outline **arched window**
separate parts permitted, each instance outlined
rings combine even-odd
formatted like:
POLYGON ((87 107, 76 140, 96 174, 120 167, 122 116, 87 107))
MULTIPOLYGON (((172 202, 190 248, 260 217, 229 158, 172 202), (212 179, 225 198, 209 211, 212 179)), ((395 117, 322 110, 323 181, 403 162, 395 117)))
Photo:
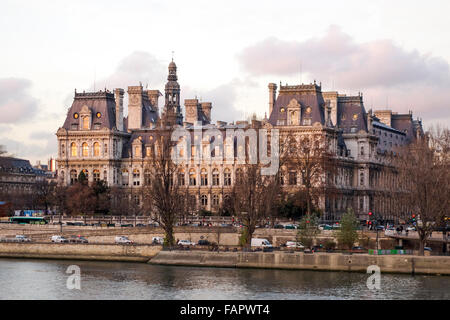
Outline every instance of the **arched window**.
POLYGON ((95 169, 94 171, 93 169, 93 180, 96 182, 100 181, 100 174, 99 170, 95 169))
POLYGON ((84 157, 88 157, 89 155, 89 148, 87 143, 85 141, 82 145, 82 156, 84 157))
POLYGON ((128 186, 129 184, 129 174, 127 169, 123 169, 122 172, 122 185, 124 186, 128 186))
POLYGON ((89 177, 89 173, 87 169, 83 169, 82 171, 84 174, 86 178, 87 181, 89 177))
POLYGON ((73 170, 70 171, 70 183, 73 184, 77 182, 78 174, 77 176, 77 171, 73 169, 73 170))
POLYGON ((201 205, 203 206, 207 206, 208 204, 208 196, 204 194, 202 195, 201 196, 201 205))
POLYGON ((203 186, 207 186, 208 184, 208 177, 206 169, 202 169, 201 172, 201 185, 203 186))
POLYGON ((184 170, 181 169, 178 174, 178 185, 180 186, 184 186, 185 184, 185 174, 184 170))
POLYGON ((76 157, 77 155, 77 146, 75 142, 72 142, 71 145, 71 155, 72 157, 76 157))
POLYGON ((224 185, 226 186, 230 186, 231 184, 231 173, 230 169, 226 168, 224 171, 224 185))
POLYGON ((97 142, 95 142, 93 146, 93 152, 94 156, 98 157, 99 155, 100 157, 100 144, 97 142))
POLYGON ((194 169, 191 169, 189 172, 189 185, 194 186, 196 185, 196 174, 194 169))
POLYGON ((140 184, 140 171, 138 169, 134 169, 133 172, 133 185, 135 186, 139 186, 140 184))
POLYGON ((219 173, 218 169, 214 169, 212 173, 212 185, 214 186, 218 186, 220 182, 219 177, 219 173))
POLYGON ((213 195, 212 196, 212 205, 216 207, 219 206, 219 195, 215 194, 213 195))

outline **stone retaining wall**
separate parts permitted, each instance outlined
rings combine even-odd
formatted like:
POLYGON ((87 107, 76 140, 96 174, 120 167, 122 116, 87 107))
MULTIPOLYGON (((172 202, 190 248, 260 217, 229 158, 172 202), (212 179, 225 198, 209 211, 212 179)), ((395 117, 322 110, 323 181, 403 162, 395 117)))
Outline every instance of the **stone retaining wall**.
POLYGON ((367 272, 367 267, 371 265, 376 265, 380 267, 382 273, 430 274, 450 275, 450 257, 391 256, 372 256, 365 254, 356 254, 352 255, 344 254, 316 253, 312 254, 296 253, 264 253, 260 252, 256 253, 236 252, 206 252, 162 251, 148 262, 152 264, 219 267, 258 268, 290 269, 307 270, 338 271, 367 272))
POLYGON ((105 244, 76 244, 44 243, 0 243, 0 257, 17 258, 33 258, 56 259, 85 260, 131 261, 146 262, 157 254, 161 250, 161 246, 141 245, 127 245, 105 244))

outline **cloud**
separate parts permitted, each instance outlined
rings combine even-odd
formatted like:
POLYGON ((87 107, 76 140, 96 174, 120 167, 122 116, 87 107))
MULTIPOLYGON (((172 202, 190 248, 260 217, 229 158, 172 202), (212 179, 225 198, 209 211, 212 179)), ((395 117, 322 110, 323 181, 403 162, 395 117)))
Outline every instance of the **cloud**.
POLYGON ((30 80, 19 78, 0 78, 0 123, 9 123, 22 122, 33 118, 38 108, 38 100, 30 95, 29 90, 32 84, 30 80))
MULTIPOLYGON (((237 58, 242 67, 249 75, 257 77, 266 76, 290 76, 299 74, 301 64, 303 72, 320 81, 333 81, 340 90, 360 90, 375 103, 375 108, 379 106, 386 107, 386 100, 389 99, 389 107, 397 111, 406 111, 410 109, 416 114, 428 119, 435 119, 441 117, 450 117, 450 93, 448 89, 450 85, 450 65, 445 59, 427 54, 422 54, 415 50, 409 51, 397 45, 391 40, 379 40, 362 43, 358 43, 349 35, 343 32, 339 27, 331 26, 322 38, 312 38, 302 42, 294 41, 286 41, 271 37, 246 48, 239 53, 237 58)), ((371 102, 366 100, 366 105, 371 102)))
POLYGON ((160 61, 153 55, 151 53, 139 51, 135 51, 120 61, 118 66, 114 72, 105 78, 98 81, 96 87, 100 87, 105 83, 107 87, 114 88, 127 88, 128 86, 137 85, 141 82, 144 87, 148 84, 152 89, 161 86, 164 82, 167 76, 167 66, 160 61))
POLYGON ((239 89, 242 88, 243 82, 238 79, 234 79, 229 82, 223 84, 211 89, 201 90, 195 90, 191 87, 185 86, 181 88, 181 98, 184 104, 184 99, 191 99, 196 97, 203 102, 212 102, 212 109, 211 114, 212 122, 221 121, 232 122, 239 119, 242 115, 242 111, 235 107, 239 94, 239 89))

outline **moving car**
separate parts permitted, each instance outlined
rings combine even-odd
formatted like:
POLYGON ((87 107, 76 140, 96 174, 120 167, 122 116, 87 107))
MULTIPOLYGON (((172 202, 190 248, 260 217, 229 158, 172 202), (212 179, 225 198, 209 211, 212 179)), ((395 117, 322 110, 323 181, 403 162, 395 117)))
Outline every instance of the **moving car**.
POLYGON ((285 245, 286 245, 287 248, 296 248, 303 249, 305 248, 303 244, 299 242, 293 241, 287 241, 285 245))
POLYGON ((202 239, 198 241, 197 244, 198 245, 209 245, 211 244, 208 240, 202 239))
POLYGON ((162 244, 164 243, 164 239, 163 237, 155 236, 157 237, 152 237, 152 243, 155 244, 162 244))
POLYGON ((14 239, 15 242, 32 242, 30 241, 32 240, 24 235, 16 235, 14 239))
POLYGON ((252 238, 251 241, 251 247, 271 248, 272 248, 272 244, 266 239, 260 238, 252 238))
POLYGON ((195 246, 195 243, 188 240, 179 240, 177 244, 183 246, 195 246))
POLYGON ((68 243, 69 241, 68 239, 62 236, 56 235, 55 235, 51 237, 51 241, 55 243, 68 243))
POLYGON ((319 230, 332 230, 333 228, 333 227, 327 224, 321 224, 318 226, 319 230))
POLYGON ((124 236, 116 236, 115 239, 115 243, 118 244, 133 244, 133 240, 132 242, 128 237, 124 236))
POLYGON ((410 226, 405 229, 408 231, 416 231, 416 228, 414 226, 410 226))
POLYGON ((85 238, 79 235, 77 236, 72 236, 69 238, 69 242, 74 243, 88 243, 88 240, 85 238))

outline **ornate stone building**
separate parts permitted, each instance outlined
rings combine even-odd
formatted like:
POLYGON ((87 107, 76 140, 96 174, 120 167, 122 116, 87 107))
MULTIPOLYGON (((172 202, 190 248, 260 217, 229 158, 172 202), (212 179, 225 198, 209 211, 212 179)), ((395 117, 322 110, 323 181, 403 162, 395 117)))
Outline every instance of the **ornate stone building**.
MULTIPOLYGON (((57 131, 58 145, 57 167, 59 183, 68 185, 74 182, 83 170, 90 182, 102 179, 110 186, 116 186, 131 190, 137 190, 149 181, 149 173, 146 164, 154 152, 155 130, 157 126, 175 127, 180 126, 193 133, 201 125, 202 131, 216 130, 215 138, 224 139, 223 153, 237 155, 236 144, 227 137, 227 130, 252 128, 278 129, 281 137, 291 134, 297 135, 318 135, 324 137, 339 164, 334 180, 339 192, 331 197, 324 197, 320 205, 327 219, 336 219, 349 207, 353 207, 361 219, 366 219, 369 211, 374 211, 388 217, 396 209, 393 203, 389 203, 385 194, 389 191, 388 184, 394 183, 385 162, 386 156, 400 146, 405 145, 423 134, 421 122, 413 119, 412 114, 398 114, 388 110, 379 111, 365 110, 362 95, 348 96, 333 92, 323 92, 319 84, 283 85, 269 84, 269 117, 259 121, 238 121, 229 124, 221 121, 211 124, 212 103, 200 102, 196 99, 188 99, 184 101, 186 115, 183 122, 176 64, 172 61, 169 65, 168 81, 165 87, 163 110, 159 111, 159 98, 163 95, 157 90, 144 90, 142 86, 128 86, 128 116, 124 118, 123 109, 124 90, 75 93, 74 101, 68 112, 63 126, 57 131)), ((192 197, 192 211, 202 208, 216 212, 231 188, 240 168, 238 161, 214 161, 205 156, 201 161, 187 160, 176 178, 179 184, 187 187, 192 197)), ((300 173, 287 172, 286 188, 301 188, 303 184, 300 173)), ((210 154, 218 151, 209 149, 210 136, 193 148, 192 153, 210 154)), ((136 202, 140 201, 137 195, 136 202)))

